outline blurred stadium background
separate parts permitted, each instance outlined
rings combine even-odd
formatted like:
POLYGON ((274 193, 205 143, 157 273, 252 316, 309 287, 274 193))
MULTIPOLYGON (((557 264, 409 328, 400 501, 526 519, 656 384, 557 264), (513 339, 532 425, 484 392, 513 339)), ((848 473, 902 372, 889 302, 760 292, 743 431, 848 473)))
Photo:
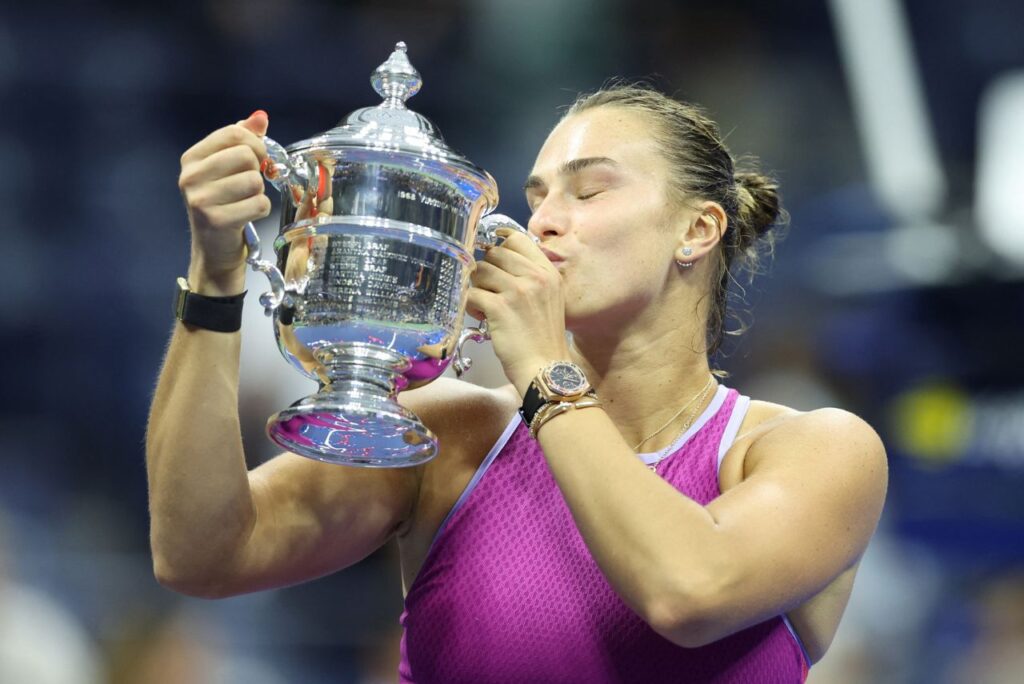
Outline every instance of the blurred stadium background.
MULTIPOLYGON (((891 458, 891 493, 880 531, 866 555, 850 607, 832 650, 811 673, 811 683, 1024 682, 1024 40, 1024 4, 1007 0, 722 0, 188 0, 166 3, 94 2, 5 3, 0 12, 0 201, 4 208, 0 302, 0 676, 1 683, 333 683, 394 681, 401 592, 394 548, 386 548, 358 566, 309 585, 217 602, 186 599, 160 588, 152 578, 148 552, 143 437, 148 403, 172 321, 171 292, 188 259, 187 223, 176 185, 180 153, 208 132, 262 107, 270 113, 272 136, 285 143, 328 129, 352 109, 376 103, 367 76, 402 39, 426 83, 410 105, 433 120, 453 147, 494 174, 503 190, 502 211, 526 221, 520 186, 560 106, 612 76, 640 78, 706 106, 723 127, 734 152, 755 154, 780 177, 793 224, 770 272, 747 291, 757 322, 720 360, 735 385, 753 396, 805 408, 834 404, 864 415, 884 436, 891 458)), ((252 278, 244 334, 242 410, 245 442, 254 464, 275 453, 262 432, 265 417, 312 390, 281 361, 254 298, 267 284, 252 278)), ((479 346, 472 380, 489 386, 502 382, 496 362, 479 346)), ((260 226, 266 239, 277 231, 274 215, 260 226)))

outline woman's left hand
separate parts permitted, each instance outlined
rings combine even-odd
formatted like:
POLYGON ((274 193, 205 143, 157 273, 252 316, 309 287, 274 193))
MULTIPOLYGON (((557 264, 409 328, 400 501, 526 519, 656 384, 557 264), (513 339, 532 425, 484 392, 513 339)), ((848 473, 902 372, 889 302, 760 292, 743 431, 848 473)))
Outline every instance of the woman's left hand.
POLYGON ((571 359, 565 335, 564 300, 561 275, 537 245, 526 235, 511 229, 500 229, 496 233, 506 239, 500 246, 489 248, 485 259, 478 262, 471 276, 472 287, 468 291, 467 312, 479 319, 486 318, 494 350, 508 378, 522 395, 538 372, 552 360, 571 359))

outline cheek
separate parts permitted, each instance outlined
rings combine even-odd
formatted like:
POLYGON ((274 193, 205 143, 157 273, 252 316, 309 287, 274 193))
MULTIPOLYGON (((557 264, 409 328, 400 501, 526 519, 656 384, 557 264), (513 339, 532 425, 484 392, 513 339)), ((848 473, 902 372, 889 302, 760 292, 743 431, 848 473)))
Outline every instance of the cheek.
POLYGON ((563 278, 566 303, 592 302, 595 306, 616 308, 622 305, 638 306, 656 296, 663 286, 664 278, 656 261, 650 253, 650 245, 644 246, 640 240, 611 240, 607 245, 608 249, 600 249, 597 257, 594 249, 588 249, 589 259, 566 272, 563 278))
POLYGON ((661 280, 664 266, 664 254, 671 253, 671 247, 660 232, 662 228, 632 225, 613 228, 606 232, 590 234, 580 241, 586 255, 594 257, 585 262, 585 272, 592 272, 591 267, 605 271, 617 280, 628 278, 632 281, 642 280, 661 280))
POLYGON ((585 259, 576 273, 576 284, 583 286, 598 286, 610 280, 632 290, 661 287, 664 283, 666 265, 671 261, 675 240, 663 202, 642 193, 633 203, 627 200, 595 204, 579 220, 580 229, 575 233, 585 259))

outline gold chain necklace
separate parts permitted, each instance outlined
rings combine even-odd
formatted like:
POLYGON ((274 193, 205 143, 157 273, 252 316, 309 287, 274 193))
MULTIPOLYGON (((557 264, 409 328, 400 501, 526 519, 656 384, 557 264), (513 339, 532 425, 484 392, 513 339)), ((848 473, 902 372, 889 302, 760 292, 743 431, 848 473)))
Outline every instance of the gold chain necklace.
POLYGON ((658 464, 665 458, 669 449, 674 445, 676 441, 693 423, 699 410, 702 406, 707 395, 715 380, 713 375, 699 392, 691 399, 663 425, 650 435, 639 442, 633 447, 634 451, 666 428, 688 408, 692 405, 696 404, 678 432, 668 445, 659 452, 655 461, 646 466, 656 473, 658 464))
POLYGON ((714 381, 714 376, 710 376, 708 381, 702 389, 695 395, 678 411, 665 423, 652 433, 637 443, 631 448, 635 451, 642 445, 660 433, 665 429, 700 397, 704 395, 714 381))

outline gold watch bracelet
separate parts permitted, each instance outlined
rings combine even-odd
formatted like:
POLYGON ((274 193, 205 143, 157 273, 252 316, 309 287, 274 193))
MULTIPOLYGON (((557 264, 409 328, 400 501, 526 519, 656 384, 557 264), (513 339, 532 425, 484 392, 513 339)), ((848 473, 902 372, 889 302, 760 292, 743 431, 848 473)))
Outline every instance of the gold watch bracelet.
POLYGON ((532 438, 536 439, 540 428, 555 417, 571 410, 602 406, 602 404, 595 394, 589 393, 578 399, 571 401, 548 402, 536 412, 529 426, 529 431, 532 438))

